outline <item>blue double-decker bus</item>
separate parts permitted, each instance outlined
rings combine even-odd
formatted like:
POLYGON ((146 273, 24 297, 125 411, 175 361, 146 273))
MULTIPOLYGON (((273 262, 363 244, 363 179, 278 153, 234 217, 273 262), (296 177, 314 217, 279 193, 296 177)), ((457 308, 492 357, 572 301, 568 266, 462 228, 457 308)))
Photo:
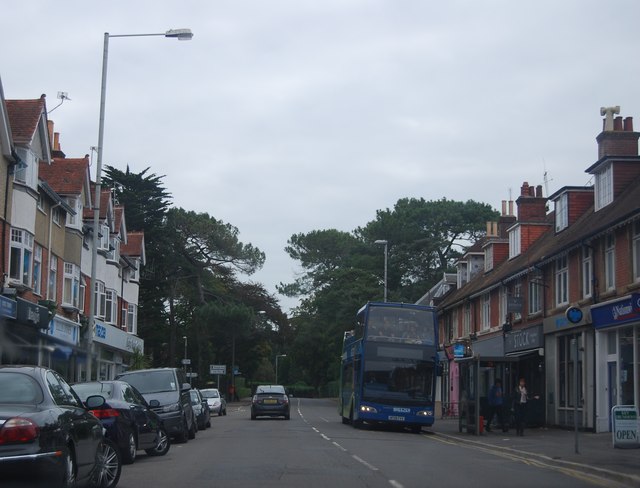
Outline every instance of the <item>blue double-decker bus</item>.
POLYGON ((355 329, 344 333, 341 367, 339 410, 343 423, 357 427, 364 423, 385 423, 405 426, 417 432, 424 426, 431 426, 434 422, 434 407, 437 367, 437 320, 435 308, 410 304, 383 302, 369 302, 358 311, 355 329))

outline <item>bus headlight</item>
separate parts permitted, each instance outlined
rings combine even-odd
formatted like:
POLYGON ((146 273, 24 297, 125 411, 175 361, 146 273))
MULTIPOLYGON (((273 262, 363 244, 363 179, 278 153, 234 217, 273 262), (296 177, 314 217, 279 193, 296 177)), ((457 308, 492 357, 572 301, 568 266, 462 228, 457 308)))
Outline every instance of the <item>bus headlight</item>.
POLYGON ((361 405, 360 407, 360 411, 366 413, 377 413, 377 409, 371 406, 365 405, 361 405))
POLYGON ((422 416, 429 417, 433 416, 433 412, 432 411, 428 411, 422 410, 423 411, 419 411, 415 414, 418 416, 422 416))

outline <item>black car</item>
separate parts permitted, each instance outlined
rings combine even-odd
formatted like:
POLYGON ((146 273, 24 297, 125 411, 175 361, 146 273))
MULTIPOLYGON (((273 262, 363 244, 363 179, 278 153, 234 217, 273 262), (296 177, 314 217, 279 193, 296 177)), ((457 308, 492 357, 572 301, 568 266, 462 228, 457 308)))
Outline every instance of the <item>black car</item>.
POLYGON ((259 416, 264 416, 277 417, 281 416, 288 420, 290 419, 290 408, 288 396, 284 387, 280 385, 261 385, 256 388, 254 396, 252 397, 251 412, 251 419, 254 420, 259 416))
POLYGON ((193 388, 190 392, 191 402, 198 428, 198 429, 203 430, 211 426, 210 415, 210 409, 207 400, 203 398, 199 390, 193 388))
POLYGON ((87 397, 87 408, 65 380, 56 371, 36 366, 0 366, 0 480, 13 486, 25 481, 30 486, 39 481, 43 486, 59 486, 68 487, 88 484, 112 488, 117 485, 121 471, 121 460, 116 446, 109 440, 104 438, 102 423, 87 410, 100 407, 104 402, 104 398, 97 396, 87 397))
POLYGON ((123 381, 101 381, 99 382, 90 382, 73 385, 75 391, 82 400, 86 400, 89 396, 99 395, 105 398, 105 403, 101 407, 90 411, 102 422, 106 430, 105 435, 118 446, 124 464, 134 463, 138 449, 144 449, 149 455, 160 456, 166 454, 170 447, 170 441, 159 416, 153 412, 141 394, 131 385, 123 381))
POLYGON ((180 443, 194 438, 198 429, 191 403, 189 391, 192 387, 186 381, 186 375, 182 369, 174 368, 156 368, 131 371, 118 375, 115 379, 127 382, 136 388, 143 396, 153 411, 159 415, 168 434, 180 443))

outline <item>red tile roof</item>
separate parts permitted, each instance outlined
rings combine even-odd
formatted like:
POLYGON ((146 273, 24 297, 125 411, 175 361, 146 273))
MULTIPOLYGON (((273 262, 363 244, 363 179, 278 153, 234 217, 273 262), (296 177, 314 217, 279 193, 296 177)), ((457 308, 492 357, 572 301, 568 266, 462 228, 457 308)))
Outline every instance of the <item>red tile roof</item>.
MULTIPOLYGON (((100 212, 99 218, 102 220, 106 219, 111 197, 111 193, 109 189, 105 189, 104 187, 101 187, 100 212)), ((83 214, 83 219, 89 219, 93 218, 93 206, 95 203, 95 183, 91 182, 90 186, 91 192, 91 198, 92 208, 85 207, 83 214)))
POLYGON ((144 239, 144 232, 129 232, 127 235, 127 244, 122 244, 120 251, 122 255, 137 257, 141 257, 143 253, 144 239))
POLYGON ((120 231, 124 216, 124 207, 122 206, 117 206, 115 207, 114 208, 114 231, 117 235, 120 231))
POLYGON ((40 118, 46 110, 45 105, 45 97, 43 94, 39 99, 31 100, 6 100, 6 104, 12 132, 14 143, 19 144, 30 144, 37 129, 40 118))
POLYGON ((58 194, 65 195, 81 195, 87 176, 89 165, 88 157, 75 159, 73 158, 68 159, 54 158, 52 165, 41 163, 39 167, 39 176, 49 184, 58 194))

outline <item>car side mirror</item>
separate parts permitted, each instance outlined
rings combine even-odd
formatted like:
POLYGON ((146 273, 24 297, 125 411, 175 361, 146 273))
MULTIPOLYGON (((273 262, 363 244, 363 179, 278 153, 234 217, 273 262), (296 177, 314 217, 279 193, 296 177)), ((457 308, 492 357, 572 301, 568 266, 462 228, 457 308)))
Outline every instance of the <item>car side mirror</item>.
POLYGON ((85 404, 87 408, 87 409, 91 410, 99 408, 103 406, 106 402, 105 398, 100 395, 91 395, 86 399, 85 404))
POLYGON ((160 404, 159 400, 155 399, 153 399, 148 402, 150 408, 156 408, 160 406, 160 404))

